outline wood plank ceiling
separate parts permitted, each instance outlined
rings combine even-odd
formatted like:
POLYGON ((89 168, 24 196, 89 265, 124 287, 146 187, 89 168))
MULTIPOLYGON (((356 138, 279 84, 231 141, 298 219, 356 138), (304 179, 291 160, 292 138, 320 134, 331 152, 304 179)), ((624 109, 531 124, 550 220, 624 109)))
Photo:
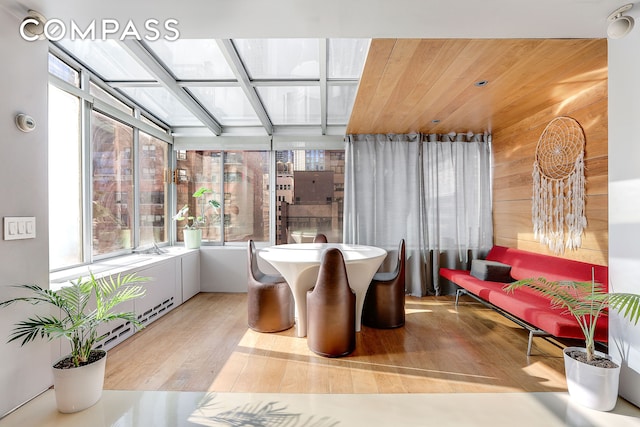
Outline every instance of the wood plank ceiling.
POLYGON ((607 67, 602 65, 603 48, 606 57, 606 43, 598 39, 375 39, 372 41, 347 130, 347 134, 384 133, 404 133, 495 132, 516 123, 531 114, 570 100, 592 86, 595 80, 607 79, 607 67), (488 83, 480 88, 474 84, 485 79, 488 83))

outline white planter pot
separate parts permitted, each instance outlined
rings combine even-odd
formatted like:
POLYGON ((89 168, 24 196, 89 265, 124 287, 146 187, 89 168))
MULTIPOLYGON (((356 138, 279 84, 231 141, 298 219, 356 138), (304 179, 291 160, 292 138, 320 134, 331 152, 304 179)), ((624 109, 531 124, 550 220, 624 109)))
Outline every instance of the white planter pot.
MULTIPOLYGON (((568 347, 564 349, 564 357, 565 369, 568 391, 572 399, 584 406, 593 409, 601 411, 611 411, 615 406, 617 401, 618 393, 620 369, 620 361, 613 361, 619 366, 616 368, 605 368, 589 365, 582 362, 578 361, 567 355, 568 352, 575 351, 581 351, 585 352, 585 348, 575 347, 568 347)), ((610 357, 600 352, 596 352, 597 355, 608 358, 610 357)))
POLYGON ((100 400, 103 388, 107 356, 105 351, 104 357, 93 363, 76 368, 66 369, 59 369, 53 368, 54 380, 54 389, 58 410, 63 413, 71 413, 81 411, 92 406, 100 400))
POLYGON ((201 244, 202 236, 202 230, 200 229, 193 230, 189 229, 185 229, 183 232, 185 247, 189 249, 195 249, 200 248, 201 244))

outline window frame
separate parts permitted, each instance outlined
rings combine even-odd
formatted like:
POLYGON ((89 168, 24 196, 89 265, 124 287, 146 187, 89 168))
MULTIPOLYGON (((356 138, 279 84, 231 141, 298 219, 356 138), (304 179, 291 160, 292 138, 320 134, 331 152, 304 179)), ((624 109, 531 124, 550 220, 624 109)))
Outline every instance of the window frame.
MULTIPOLYGON (((79 73, 79 87, 65 81, 53 74, 49 74, 49 84, 80 99, 81 181, 82 229, 82 261, 78 264, 64 266, 50 270, 50 272, 61 271, 83 265, 89 265, 100 260, 133 253, 138 247, 140 240, 140 185, 139 132, 143 132, 167 144, 167 169, 173 169, 175 162, 172 148, 173 138, 169 132, 169 127, 160 125, 161 121, 152 114, 110 88, 95 75, 53 45, 49 45, 49 53, 79 73), (93 111, 133 128, 133 138, 132 153, 133 157, 134 215, 132 222, 132 248, 101 254, 94 254, 92 242, 93 237, 91 204, 93 199, 92 179, 91 116, 93 111), (91 83, 119 101, 132 108, 132 114, 130 115, 96 96, 90 94, 91 83), (147 122, 152 122, 155 126, 147 122)), ((174 208, 173 186, 167 184, 166 191, 167 212, 171 213, 174 208)), ((174 227, 168 224, 166 242, 159 243, 158 246, 168 246, 174 243, 174 227)), ((167 215, 165 222, 171 221, 171 217, 167 215)))
MULTIPOLYGON (((48 76, 50 84, 79 98, 81 103, 82 186, 83 226, 83 261, 81 265, 86 265, 104 259, 135 252, 140 241, 140 182, 141 176, 139 152, 140 144, 139 132, 143 132, 151 136, 167 143, 167 170, 174 171, 177 167, 177 152, 185 150, 196 150, 221 151, 223 158, 226 151, 268 151, 268 164, 269 240, 271 244, 276 241, 277 193, 276 152, 283 150, 345 150, 344 136, 330 135, 299 137, 286 135, 272 136, 250 136, 239 138, 235 136, 218 136, 212 145, 209 139, 198 141, 192 138, 174 140, 169 126, 155 115, 104 82, 99 77, 51 43, 48 52, 79 73, 80 77, 79 88, 51 74, 48 76), (92 110, 133 128, 134 178, 134 210, 132 248, 106 254, 94 255, 92 248, 92 179, 91 118, 92 110), (96 96, 90 94, 90 84, 98 87, 109 95, 133 109, 134 114, 130 115, 96 96)), ((171 219, 176 210, 176 183, 169 179, 166 188, 167 200, 166 205, 167 241, 158 245, 163 246, 176 245, 177 223, 171 219)), ((242 246, 245 242, 225 241, 225 233, 222 233, 220 242, 207 242, 206 246, 242 246)), ((221 203, 220 226, 224 231, 224 203, 221 203)), ((224 178, 220 177, 220 194, 224 194, 224 178)), ((58 271, 76 267, 69 265, 52 271, 58 271)))

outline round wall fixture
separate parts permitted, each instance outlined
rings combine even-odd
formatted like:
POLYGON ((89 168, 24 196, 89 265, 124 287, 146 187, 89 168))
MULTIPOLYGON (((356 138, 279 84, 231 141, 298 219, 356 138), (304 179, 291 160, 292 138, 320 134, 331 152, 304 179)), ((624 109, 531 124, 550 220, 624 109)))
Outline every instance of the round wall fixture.
POLYGON ((21 131, 26 132, 30 132, 35 129, 36 125, 35 120, 30 116, 26 114, 20 113, 15 118, 16 125, 21 131))
POLYGON ((28 16, 24 18, 23 22, 30 20, 24 26, 24 31, 28 36, 38 37, 39 40, 43 40, 45 37, 44 32, 44 28, 47 21, 43 15, 38 12, 33 10, 28 10, 28 16), (35 20, 37 23, 32 22, 35 20))
POLYGON ((634 25, 634 20, 632 17, 623 15, 623 13, 629 11, 633 6, 633 4, 627 4, 617 9, 608 16, 607 20, 609 23, 607 29, 607 34, 610 39, 619 39, 627 35, 632 29, 634 25))

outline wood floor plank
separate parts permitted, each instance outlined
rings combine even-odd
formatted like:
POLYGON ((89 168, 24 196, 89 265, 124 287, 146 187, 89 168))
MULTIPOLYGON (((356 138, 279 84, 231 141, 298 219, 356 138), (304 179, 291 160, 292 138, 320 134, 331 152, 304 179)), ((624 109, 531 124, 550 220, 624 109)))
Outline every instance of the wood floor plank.
POLYGON ((455 307, 453 297, 406 297, 406 324, 399 329, 379 330, 363 326, 357 336, 356 349, 350 356, 339 358, 325 358, 310 351, 304 338, 296 337, 294 328, 279 333, 265 334, 248 329, 246 319, 246 293, 201 293, 173 310, 109 352, 104 389, 303 393, 400 393, 558 391, 566 390, 561 349, 556 344, 535 337, 532 356, 526 356, 527 332, 511 321, 469 298, 462 298, 459 306, 455 307))

